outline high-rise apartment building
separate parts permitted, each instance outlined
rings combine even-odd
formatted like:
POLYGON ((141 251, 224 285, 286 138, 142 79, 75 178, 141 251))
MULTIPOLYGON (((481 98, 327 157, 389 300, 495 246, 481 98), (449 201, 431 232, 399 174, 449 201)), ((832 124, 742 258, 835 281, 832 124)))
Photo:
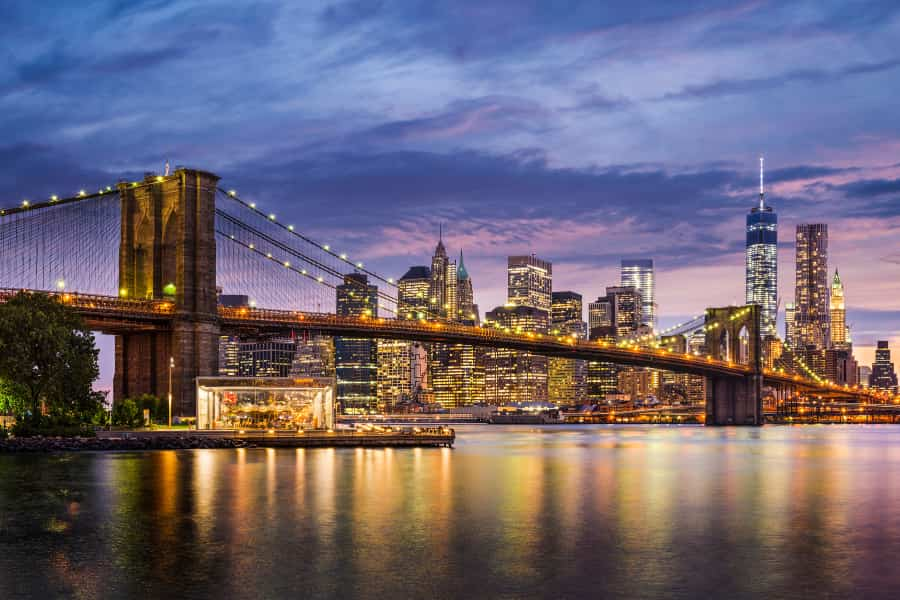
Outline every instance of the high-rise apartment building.
POLYGON ((846 322, 846 314, 843 284, 836 268, 832 282, 830 300, 830 332, 832 345, 836 347, 842 347, 850 343, 849 333, 846 322))
MULTIPOLYGON (((550 357, 548 361, 548 393, 549 401, 558 405, 582 405, 586 398, 586 386, 587 364, 584 360, 550 357)), ((553 292, 552 293, 551 312, 551 334, 572 336, 578 339, 586 339, 587 326, 583 319, 582 295, 569 291, 553 292)))
POLYGON ((517 306, 530 306, 548 312, 548 323, 551 306, 552 276, 552 263, 538 258, 534 255, 528 256, 508 256, 508 303, 517 306))
MULTIPOLYGON (((521 402, 546 402, 548 398, 548 382, 547 357, 526 352, 499 348, 493 348, 485 351, 484 361, 485 369, 484 400, 490 404, 499 405, 521 402)), ((517 332, 547 332, 549 328, 549 312, 536 307, 509 304, 494 309, 485 315, 485 326, 517 332)))
POLYGON ((879 390, 896 394, 898 390, 898 378, 891 357, 888 341, 884 340, 879 340, 876 347, 875 360, 871 368, 871 374, 869 378, 869 387, 879 390))
POLYGON ((655 298, 655 280, 654 263, 652 259, 627 259, 621 261, 620 272, 621 286, 635 288, 641 295, 641 313, 640 322, 654 331, 658 328, 657 324, 658 308, 655 298))
POLYGON ((760 306, 761 324, 761 336, 776 335, 777 303, 777 215, 771 206, 766 206, 763 178, 763 158, 760 157, 760 175, 759 204, 751 209, 746 218, 745 283, 745 300, 747 304, 756 304, 760 306))
POLYGON ((828 228, 826 224, 798 224, 796 230, 796 274, 794 326, 794 347, 806 350, 813 349, 821 351, 830 345, 829 325, 830 317, 828 305, 830 293, 827 275, 828 247, 828 228))
MULTIPOLYGON (((340 336, 334 338, 337 400, 344 414, 363 414, 377 411, 377 344, 375 340, 340 336)), ((336 287, 336 314, 340 316, 369 316, 376 317, 378 313, 378 296, 377 287, 369 284, 367 275, 359 273, 344 275, 344 283, 336 287)))

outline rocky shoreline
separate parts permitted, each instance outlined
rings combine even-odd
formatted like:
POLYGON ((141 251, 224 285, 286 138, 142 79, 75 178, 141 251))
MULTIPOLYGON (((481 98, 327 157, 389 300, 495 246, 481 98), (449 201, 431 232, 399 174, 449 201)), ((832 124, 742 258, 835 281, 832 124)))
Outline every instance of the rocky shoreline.
POLYGON ((138 437, 122 439, 118 438, 80 437, 67 438, 55 437, 33 437, 0 439, 0 453, 23 453, 89 451, 123 451, 201 449, 238 448, 256 447, 254 443, 239 439, 215 437, 181 436, 160 436, 156 437, 138 437))

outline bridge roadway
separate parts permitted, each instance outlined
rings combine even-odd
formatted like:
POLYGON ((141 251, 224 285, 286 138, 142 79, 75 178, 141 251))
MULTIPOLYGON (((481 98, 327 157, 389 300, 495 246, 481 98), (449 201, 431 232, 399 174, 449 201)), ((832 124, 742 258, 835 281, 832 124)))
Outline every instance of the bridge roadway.
MULTIPOLYGON (((533 333, 520 333, 492 328, 468 326, 442 322, 340 316, 336 314, 240 307, 226 307, 219 305, 218 320, 224 334, 245 332, 287 334, 292 330, 318 331, 324 334, 351 337, 394 339, 427 342, 458 343, 477 346, 512 349, 542 355, 654 368, 709 377, 742 377, 752 374, 750 367, 732 362, 714 360, 710 357, 679 353, 657 348, 622 347, 610 342, 576 340, 570 337, 533 333)), ((176 315, 175 304, 165 300, 145 300, 62 292, 38 291, 58 298, 81 314, 90 329, 111 334, 165 329, 176 315)), ((852 398, 860 401, 883 402, 890 400, 886 395, 863 388, 855 388, 817 381, 797 375, 769 370, 763 372, 765 385, 779 385, 797 388, 823 397, 838 398, 852 398)), ((0 289, 0 302, 23 290, 0 289)))

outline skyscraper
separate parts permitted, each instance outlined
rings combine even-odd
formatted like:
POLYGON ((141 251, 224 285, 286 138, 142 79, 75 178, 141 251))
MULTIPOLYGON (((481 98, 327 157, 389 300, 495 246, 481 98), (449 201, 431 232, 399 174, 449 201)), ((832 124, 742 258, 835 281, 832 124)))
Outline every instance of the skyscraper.
MULTIPOLYGON (((601 297, 589 305, 589 339, 615 342, 634 334, 641 325, 642 299, 637 289, 631 286, 612 286, 606 288, 606 296, 601 297)), ((617 390, 618 382, 618 370, 615 364, 606 362, 589 362, 587 378, 588 397, 595 402, 604 400, 607 395, 617 390)))
MULTIPOLYGON (((548 362, 548 395, 550 402, 558 405, 569 404, 579 405, 584 403, 586 391, 586 361, 556 357, 549 357, 548 362)), ((551 333, 575 337, 579 339, 586 339, 586 324, 583 320, 582 295, 569 291, 554 292, 552 293, 551 316, 551 333)))
MULTIPOLYGON (((335 367, 337 382, 337 400, 344 414, 362 414, 377 411, 377 345, 375 340, 358 338, 335 337, 335 367)), ((344 275, 344 283, 336 287, 336 314, 340 316, 369 316, 376 317, 378 313, 378 303, 377 286, 369 285, 367 275, 359 273, 344 275)))
POLYGON ((830 301, 830 326, 831 342, 834 347, 843 347, 850 342, 848 329, 846 323, 846 315, 843 285, 838 272, 836 268, 832 281, 830 301))
MULTIPOLYGON (((548 387, 547 358, 527 352, 493 347, 485 352, 485 401, 497 405, 503 405, 519 402, 546 402, 548 398, 548 387)), ((549 313, 537 307, 507 304, 487 313, 485 317, 485 326, 517 332, 547 332, 549 327, 549 313)))
POLYGON ((878 340, 876 349, 875 360, 872 366, 869 381, 869 387, 875 389, 892 393, 897 393, 898 387, 898 379, 894 368, 894 364, 891 360, 890 349, 886 340, 878 340))
POLYGON ((456 263, 449 260, 442 238, 442 228, 441 230, 439 240, 432 258, 431 272, 430 303, 432 310, 433 316, 440 316, 452 318, 457 314, 457 284, 456 263))
POLYGON ((759 205, 752 208, 746 219, 746 245, 745 300, 747 304, 758 304, 761 308, 761 335, 776 335, 777 303, 777 216, 772 207, 765 204, 765 197, 763 177, 763 158, 760 156, 760 174, 759 205))
POLYGON ((456 272, 457 279, 456 294, 457 312, 454 320, 477 326, 480 322, 478 311, 478 307, 474 299, 474 293, 472 281, 465 266, 462 249, 460 252, 459 260, 456 272))
POLYGON ((530 306, 548 312, 548 323, 551 306, 552 276, 552 263, 538 258, 534 255, 528 256, 508 256, 508 303, 519 306, 530 306))
POLYGON ((796 230, 796 277, 794 325, 795 335, 794 346, 799 349, 821 351, 828 347, 830 342, 829 327, 830 317, 828 307, 830 293, 827 278, 828 240, 828 228, 826 224, 798 224, 796 230))
POLYGON ((431 270, 426 266, 411 266, 398 282, 398 318, 415 319, 424 319, 429 317, 432 280, 431 270))
POLYGON ((641 315, 640 322, 655 331, 657 327, 657 317, 658 309, 655 299, 655 281, 654 264, 652 259, 632 259, 621 261, 621 286, 628 287, 633 287, 641 293, 641 315))
MULTIPOLYGON (((460 344, 433 343, 429 345, 428 354, 429 379, 435 402, 446 408, 453 408, 483 401, 483 367, 476 359, 478 353, 474 347, 460 344)), ((474 296, 472 280, 466 269, 461 251, 459 263, 449 260, 443 243, 442 232, 432 260, 430 290, 432 307, 438 307, 437 314, 453 322, 460 322, 474 325, 479 322, 474 296)))

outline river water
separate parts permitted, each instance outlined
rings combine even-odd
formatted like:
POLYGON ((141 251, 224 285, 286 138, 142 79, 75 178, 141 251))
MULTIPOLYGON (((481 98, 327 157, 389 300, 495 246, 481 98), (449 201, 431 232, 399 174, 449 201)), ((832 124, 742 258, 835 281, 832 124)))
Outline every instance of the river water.
POLYGON ((898 598, 900 583, 900 426, 828 426, 741 428, 590 426, 484 426, 460 426, 455 449, 256 449, 0 456, 0 598, 36 597, 115 598, 581 598, 898 598))

